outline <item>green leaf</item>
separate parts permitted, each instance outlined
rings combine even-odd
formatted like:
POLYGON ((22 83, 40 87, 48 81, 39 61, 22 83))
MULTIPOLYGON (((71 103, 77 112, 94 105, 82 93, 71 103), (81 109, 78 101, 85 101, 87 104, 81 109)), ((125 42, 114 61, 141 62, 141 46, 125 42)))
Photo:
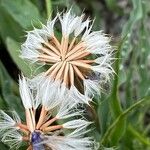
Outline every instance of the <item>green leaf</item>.
POLYGON ((119 76, 118 79, 119 77, 118 86, 119 86, 126 82, 127 78, 127 76, 125 70, 121 69, 120 70, 119 76))
POLYGON ((123 14, 123 10, 117 5, 117 1, 115 0, 105 0, 108 8, 114 12, 119 13, 117 14, 122 15, 123 14))
POLYGON ((11 82, 13 82, 9 80, 5 80, 3 84, 3 96, 5 100, 5 101, 9 107, 9 109, 17 111, 19 114, 22 114, 24 109, 23 108, 22 103, 20 98, 21 97, 17 95, 13 92, 12 87, 13 89, 12 84, 11 82))
POLYGON ((7 146, 2 143, 0 143, 0 146, 1 150, 8 150, 9 149, 8 146, 7 146))
POLYGON ((15 63, 21 71, 25 76, 30 77, 31 77, 33 72, 33 74, 37 74, 43 71, 45 70, 43 68, 39 68, 39 66, 37 65, 31 65, 27 64, 24 60, 19 57, 20 53, 21 46, 20 43, 17 42, 10 38, 7 38, 6 41, 7 49, 10 55, 15 63))
POLYGON ((31 74, 31 70, 28 65, 24 62, 24 60, 19 57, 20 53, 20 47, 21 49, 20 43, 19 43, 8 37, 6 40, 6 43, 7 49, 11 57, 20 70, 22 71, 25 76, 30 76, 31 74))
POLYGON ((117 148, 113 147, 109 147, 109 148, 102 146, 100 146, 100 150, 117 150, 117 148))
POLYGON ((137 1, 133 0, 132 0, 133 6, 133 10, 130 14, 130 16, 129 21, 125 24, 123 28, 122 37, 126 36, 129 32, 130 33, 136 22, 137 23, 141 18, 142 20, 143 14, 143 10, 142 5, 143 7, 142 0, 135 0, 137 1))
MULTIPOLYGON (((119 71, 120 63, 120 59, 118 59, 115 61, 114 68, 116 73, 115 78, 113 82, 112 91, 110 96, 109 99, 110 113, 111 111, 112 119, 114 120, 119 116, 121 115, 119 114, 122 114, 121 100, 120 100, 118 87, 119 85, 119 79, 120 69, 119 71)), ((114 133, 114 137, 111 139, 114 139, 110 142, 111 144, 111 142, 116 144, 120 138, 123 134, 125 130, 126 126, 126 119, 124 119, 120 122, 119 126, 118 131, 114 133)), ((115 57, 118 58, 120 58, 120 55, 122 47, 123 44, 126 39, 126 36, 119 42, 117 52, 115 57)))
POLYGON ((4 66, 0 60, 0 88, 2 91, 4 83, 6 80, 10 81, 10 84, 12 84, 13 89, 12 87, 13 90, 11 91, 18 93, 15 91, 18 91, 18 87, 16 82, 13 80, 12 79, 6 70, 4 66))
POLYGON ((1 69, 0 76, 0 86, 2 98, 3 102, 2 102, 4 106, 9 107, 8 109, 17 111, 20 115, 21 116, 23 116, 23 112, 24 108, 23 108, 19 94, 18 86, 17 84, 9 75, 1 62, 0 63, 0 71, 1 69))
POLYGON ((139 142, 145 144, 143 145, 147 145, 150 146, 150 139, 147 137, 143 135, 141 134, 143 133, 139 133, 131 124, 128 126, 128 132, 130 132, 130 134, 136 138, 139 142))
POLYGON ((41 17, 39 12, 36 6, 33 4, 28 0, 1 0, 1 6, 6 9, 8 13, 12 16, 14 20, 20 24, 23 28, 28 29, 30 26, 31 28, 31 23, 35 22, 34 21, 38 22, 37 21, 41 20, 41 17))
POLYGON ((116 144, 115 142, 119 140, 121 137, 122 136, 118 137, 117 135, 120 131, 120 128, 122 128, 122 124, 126 119, 126 118, 132 110, 136 109, 149 100, 150 100, 150 97, 146 97, 142 99, 137 102, 131 106, 119 115, 113 123, 111 124, 102 138, 100 142, 102 143, 100 144, 105 144, 111 141, 112 141, 112 145, 116 144), (113 139, 114 138, 116 139, 113 139))
POLYGON ((0 96, 0 109, 5 109, 6 108, 6 104, 4 100, 3 101, 1 94, 0 96))
POLYGON ((21 41, 21 38, 23 34, 23 31, 20 25, 15 21, 13 19, 4 8, 0 5, 0 35, 4 42, 5 42, 5 41, 8 36, 18 41, 21 41))
MULTIPOLYGON (((110 107, 112 114, 113 118, 115 118, 119 116, 122 111, 121 104, 120 105, 120 100, 118 91, 119 81, 119 77, 120 69, 119 71, 120 63, 120 59, 117 59, 114 64, 114 68, 115 72, 116 73, 115 78, 113 82, 112 91, 110 97, 110 107)), ((120 54, 122 49, 122 46, 126 38, 125 36, 119 43, 118 46, 117 52, 115 57, 118 58, 120 58, 120 54)))
POLYGON ((102 98, 101 96, 100 100, 98 100, 99 103, 97 112, 99 120, 101 135, 102 137, 103 135, 106 131, 108 127, 109 122, 111 117, 110 112, 109 106, 109 102, 110 102, 108 98, 106 99, 102 94, 102 98))

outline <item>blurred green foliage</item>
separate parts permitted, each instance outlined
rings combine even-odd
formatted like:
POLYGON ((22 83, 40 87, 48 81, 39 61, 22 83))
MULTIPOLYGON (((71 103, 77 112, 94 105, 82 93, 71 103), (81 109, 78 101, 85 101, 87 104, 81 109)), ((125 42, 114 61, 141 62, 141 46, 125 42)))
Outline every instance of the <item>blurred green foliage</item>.
MULTIPOLYGON (((118 58, 114 63, 114 68, 116 72, 109 94, 104 93, 99 99, 95 100, 94 106, 97 116, 92 118, 97 118, 95 121, 97 126, 92 134, 101 145, 100 149, 109 150, 117 149, 118 150, 150 150, 150 80, 150 0, 124 0, 120 1, 114 0, 100 0, 102 1, 94 0, 91 1, 87 0, 39 0, 0 0, 0 59, 0 108, 6 110, 10 109, 15 110, 24 118, 23 107, 22 107, 18 90, 17 77, 17 72, 22 72, 27 76, 31 76, 37 67, 38 66, 33 66, 29 67, 20 57, 19 59, 20 47, 25 39, 26 31, 33 29, 33 26, 38 27, 40 26, 40 22, 45 23, 47 18, 51 17, 57 13, 57 10, 61 11, 72 6, 73 11, 78 14, 82 13, 83 11, 92 18, 96 18, 94 28, 96 30, 102 29, 113 37, 113 44, 116 50, 115 57, 118 58), (13 64, 11 69, 11 64, 13 64)), ((7 146, 0 144, 0 149, 7 150, 7 146)), ((58 30, 58 35, 62 34, 58 30)))

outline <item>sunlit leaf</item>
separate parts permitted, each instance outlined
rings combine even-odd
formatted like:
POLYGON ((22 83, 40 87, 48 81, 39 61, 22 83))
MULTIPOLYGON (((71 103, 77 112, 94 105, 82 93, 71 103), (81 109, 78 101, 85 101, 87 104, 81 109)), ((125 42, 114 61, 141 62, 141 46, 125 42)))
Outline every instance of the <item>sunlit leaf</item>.
MULTIPOLYGON (((21 37, 24 33, 23 34, 23 30, 19 24, 15 21, 13 19, 8 13, 1 5, 0 3, 0 35, 4 42, 5 42, 5 41, 8 36, 18 41, 22 41, 22 37, 21 37)), ((1 51, 3 50, 2 48, 1 51)))
POLYGON ((21 55, 20 51, 21 47, 20 43, 17 42, 10 38, 7 38, 6 42, 7 48, 8 51, 13 60, 16 64, 20 70, 22 72, 23 72, 24 75, 30 77, 28 76, 32 76, 32 73, 36 72, 37 73, 43 70, 41 67, 39 70, 37 65, 31 65, 27 64, 24 60, 20 58, 20 53, 21 55))
POLYGON ((32 26, 31 25, 32 23, 37 22, 41 20, 41 17, 39 12, 35 5, 33 4, 28 0, 1 0, 1 4, 13 18, 14 20, 20 24, 23 28, 27 29, 32 26))

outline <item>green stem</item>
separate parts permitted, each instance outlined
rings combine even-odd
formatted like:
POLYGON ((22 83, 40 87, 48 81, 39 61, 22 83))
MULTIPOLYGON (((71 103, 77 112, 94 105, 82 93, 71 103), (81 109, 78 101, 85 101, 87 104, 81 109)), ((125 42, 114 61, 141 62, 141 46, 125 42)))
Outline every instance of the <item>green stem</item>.
POLYGON ((51 0, 45 0, 46 5, 47 17, 48 18, 52 17, 51 16, 52 7, 51 0))
POLYGON ((150 123, 145 129, 143 133, 145 136, 147 134, 150 129, 150 123))
POLYGON ((120 41, 122 42, 119 44, 117 52, 115 57, 118 58, 115 63, 114 68, 116 73, 112 89, 112 92, 110 98, 111 98, 110 102, 110 106, 112 113, 115 119, 116 118, 120 115, 120 114, 122 111, 122 110, 119 97, 118 94, 118 79, 119 79, 118 77, 119 73, 120 59, 119 60, 120 56, 122 45, 124 41, 124 39, 120 41))
POLYGON ((110 132, 114 129, 112 128, 115 128, 116 124, 125 117, 126 117, 128 113, 132 111, 134 109, 140 106, 140 105, 148 100, 150 100, 150 97, 146 97, 142 99, 137 102, 127 109, 121 114, 120 114, 118 118, 117 116, 117 118, 110 126, 107 130, 100 142, 101 143, 106 143, 104 142, 108 139, 112 132, 110 132))
POLYGON ((139 142, 145 144, 143 145, 147 145, 150 146, 150 143, 149 138, 147 138, 142 135, 137 131, 130 125, 128 126, 128 130, 139 142))

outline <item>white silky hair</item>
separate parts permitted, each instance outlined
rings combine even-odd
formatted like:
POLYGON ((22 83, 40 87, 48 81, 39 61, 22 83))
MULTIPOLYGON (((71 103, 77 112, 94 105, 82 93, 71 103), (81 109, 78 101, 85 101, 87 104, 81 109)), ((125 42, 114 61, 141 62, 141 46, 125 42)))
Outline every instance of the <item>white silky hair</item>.
POLYGON ((18 131, 14 130, 13 131, 9 131, 4 134, 3 133, 2 140, 1 141, 6 144, 11 148, 9 149, 17 149, 21 146, 22 142, 22 138, 24 138, 22 136, 18 131))
POLYGON ((5 131, 12 130, 18 130, 18 127, 17 129, 16 124, 21 122, 21 121, 17 113, 14 111, 11 112, 12 116, 13 117, 11 117, 2 110, 0 110, 0 133, 4 133, 5 131))
POLYGON ((76 37, 80 35, 83 31, 85 29, 88 27, 90 22, 89 18, 86 19, 86 21, 83 21, 84 17, 84 14, 82 14, 81 17, 78 18, 77 26, 76 27, 74 31, 74 36, 76 37))
POLYGON ((27 80, 29 80, 28 84, 31 90, 32 89, 36 89, 38 85, 39 88, 40 86, 43 82, 45 79, 44 73, 40 73, 40 74, 30 79, 27 80))
POLYGON ((104 78, 105 82, 110 82, 110 77, 113 76, 113 72, 114 73, 111 68, 108 68, 104 66, 98 65, 96 66, 92 66, 91 69, 95 72, 96 72, 100 73, 103 78, 104 78))
POLYGON ((19 88, 21 97, 23 104, 26 109, 31 108, 37 109, 38 107, 41 103, 41 96, 40 92, 41 94, 40 87, 40 82, 42 82, 43 77, 42 79, 41 75, 36 77, 37 78, 29 79, 27 78, 22 75, 23 76, 19 78, 19 88))
POLYGON ((16 111, 11 111, 12 116, 13 120, 15 120, 16 123, 20 123, 21 121, 20 117, 19 116, 16 111))
POLYGON ((25 44, 21 45, 21 51, 22 49, 20 57, 24 59, 28 59, 27 60, 32 62, 33 63, 37 62, 38 61, 37 57, 38 58, 40 53, 36 50, 34 50, 30 48, 25 44))
MULTIPOLYGON (((87 102, 91 101, 90 97, 79 92, 77 88, 75 86, 71 86, 71 88, 69 89, 62 83, 58 79, 58 81, 53 80, 52 78, 48 77, 43 74, 41 74, 41 75, 32 79, 31 80, 32 83, 36 85, 37 82, 39 84, 35 87, 39 87, 39 100, 42 100, 41 104, 46 107, 47 111, 48 110, 55 108, 59 104, 63 106, 66 107, 69 105, 73 105, 77 103, 85 103, 89 105, 89 103, 87 102), (66 103, 69 103, 66 106, 63 104, 66 103), (60 103, 62 100, 64 103, 60 103)), ((62 112, 58 114, 60 115, 61 113, 65 113, 63 112, 62 112)), ((60 106, 61 110, 63 110, 62 107, 61 108, 60 106)))
MULTIPOLYGON (((86 133, 90 132, 91 130, 92 129, 88 129, 88 131, 86 126, 81 126, 83 127, 77 128, 72 132, 67 135, 68 137, 75 138, 84 137, 86 133)), ((89 122, 89 124, 90 124, 90 123, 89 122)))
POLYGON ((106 44, 99 46, 87 47, 87 51, 88 51, 93 54, 105 55, 109 53, 112 49, 112 47, 110 45, 106 44))
POLYGON ((19 79, 19 88, 20 94, 22 101, 23 104, 26 109, 34 107, 33 106, 33 96, 29 87, 28 83, 27 78, 26 78, 22 75, 19 79))
POLYGON ((91 99, 85 95, 80 92, 79 91, 75 86, 71 86, 70 90, 69 91, 69 95, 70 99, 71 99, 76 102, 81 103, 85 103, 89 105, 89 101, 93 100, 91 99))
POLYGON ((32 79, 31 78, 31 83, 32 83, 30 87, 31 89, 38 88, 39 88, 40 97, 41 103, 48 111, 55 110, 55 117, 59 119, 66 119, 74 116, 78 116, 82 114, 80 113, 84 111, 82 110, 75 111, 77 108, 78 101, 73 101, 70 96, 70 92, 68 88, 63 84, 59 81, 55 81, 49 77, 47 77, 41 74, 41 75, 32 79))
POLYGON ((110 65, 112 60, 114 59, 112 58, 111 54, 107 53, 106 55, 97 57, 97 59, 95 59, 95 61, 96 63, 102 65, 100 66, 107 64, 109 64, 110 65))
POLYGON ((20 57, 24 59, 26 59, 31 62, 34 63, 38 61, 38 58, 41 52, 38 50, 43 47, 42 45, 43 41, 44 43, 45 41, 39 34, 37 30, 33 30, 33 31, 28 32, 27 39, 25 43, 21 46, 21 53, 20 57))
POLYGON ((40 90, 39 86, 36 86, 38 87, 34 90, 32 90, 34 93, 33 106, 34 109, 37 109, 40 105, 42 101, 41 99, 40 90))
MULTIPOLYGON (((96 73, 96 72, 100 73, 101 77, 102 75, 106 81, 105 82, 109 81, 110 80, 110 76, 114 74, 112 73, 116 73, 115 72, 111 66, 111 61, 114 59, 110 56, 112 55, 108 53, 109 54, 103 55, 105 56, 100 56, 95 59, 95 63, 98 65, 92 66, 93 71, 96 73)), ((86 96, 91 98, 91 99, 93 98, 95 94, 100 95, 100 94, 102 79, 100 79, 100 77, 96 79, 85 79, 84 82, 84 92, 86 96)))
POLYGON ((69 102, 69 90, 66 86, 66 85, 58 81, 60 84, 60 88, 58 88, 59 99, 63 101, 64 100, 68 100, 69 102))
POLYGON ((83 119, 75 119, 70 121, 69 121, 63 124, 63 127, 67 129, 72 129, 83 128, 84 127, 85 128, 91 124, 91 122, 89 122, 83 119))
POLYGON ((47 25, 43 25, 42 23, 42 28, 40 29, 34 28, 34 30, 32 31, 27 32, 28 34, 27 33, 27 38, 25 42, 21 47, 21 53, 20 57, 24 59, 26 59, 31 62, 34 63, 38 61, 38 58, 41 53, 42 53, 39 49, 43 47, 42 43, 48 42, 48 38, 49 40, 53 35, 54 37, 54 25, 58 17, 56 16, 52 21, 48 20, 47 23, 47 25))
POLYGON ((89 46, 97 45, 106 44, 104 43, 109 43, 110 42, 110 38, 107 36, 105 36, 107 35, 102 32, 104 31, 95 31, 91 32, 87 32, 90 34, 86 34, 88 35, 82 37, 82 40, 86 42, 88 45, 89 43, 89 46), (99 41, 94 41, 97 40, 99 41), (93 42, 95 43, 92 43, 93 42))
MULTIPOLYGON (((54 26, 58 18, 58 15, 56 15, 56 17, 52 20, 49 19, 47 22, 47 23, 46 27, 43 23, 42 26, 43 24, 43 30, 45 30, 45 32, 43 34, 47 33, 46 34, 46 35, 48 38, 48 39, 52 37, 53 35, 54 37, 54 26)), ((41 31, 42 31, 42 30, 41 29, 41 31)))
POLYGON ((51 80, 50 78, 46 78, 45 76, 45 82, 44 80, 40 88, 41 89, 40 92, 42 100, 42 105, 46 107, 47 110, 50 110, 56 107, 60 102, 59 96, 60 96, 58 92, 60 91, 60 82, 58 81, 51 80))
MULTIPOLYGON (((33 50, 39 51, 37 50, 41 48, 42 48, 42 43, 46 42, 45 41, 45 38, 42 37, 40 33, 43 32, 41 31, 42 32, 38 32, 41 30, 37 29, 32 30, 34 31, 29 31, 27 37, 26 42, 25 40, 25 45, 29 48, 33 50)), ((43 31, 44 32, 44 29, 43 31)))
POLYGON ((78 23, 79 17, 74 15, 75 14, 71 14, 71 8, 68 12, 64 13, 63 13, 62 17, 58 12, 59 19, 61 24, 62 29, 62 33, 65 38, 67 36, 68 38, 69 34, 70 34, 74 31, 78 23))
POLYGON ((110 42, 110 38, 107 36, 101 31, 96 31, 92 32, 86 35, 85 37, 85 34, 82 38, 83 42, 84 41, 87 48, 87 52, 88 51, 94 54, 106 54, 112 50, 112 49, 109 43, 110 42))
POLYGON ((81 115, 81 111, 80 110, 74 111, 75 108, 76 110, 77 105, 78 104, 68 98, 67 99, 67 95, 66 98, 62 100, 57 109, 56 118, 61 119, 66 119, 72 117, 81 115))
POLYGON ((43 80, 42 75, 41 74, 37 76, 32 79, 28 79, 28 85, 30 89, 33 99, 32 100, 32 107, 35 109, 37 109, 40 105, 42 101, 41 98, 40 84, 43 80))
POLYGON ((110 81, 110 76, 114 76, 112 75, 116 73, 115 72, 111 65, 112 64, 112 60, 116 59, 114 58, 112 58, 112 53, 110 53, 108 52, 107 54, 100 56, 95 59, 95 63, 98 64, 91 67, 91 69, 95 72, 97 72, 101 74, 106 81, 106 82, 109 81, 110 81))
POLYGON ((45 139, 48 139, 42 142, 44 143, 48 146, 53 150, 97 150, 99 146, 98 145, 97 143, 90 138, 86 137, 70 137, 66 135, 67 136, 58 136, 52 135, 54 136, 45 136, 45 139))
POLYGON ((68 90, 66 86, 59 81, 55 81, 49 77, 45 76, 43 73, 39 75, 30 80, 30 88, 35 91, 36 91, 35 103, 36 109, 40 104, 43 105, 48 110, 50 110, 54 108, 59 105, 62 100, 67 98, 67 96, 68 90))
POLYGON ((39 86, 38 86, 35 88, 30 89, 32 97, 32 108, 36 109, 35 110, 40 106, 41 102, 41 98, 40 95, 41 97, 40 92, 39 86))
POLYGON ((85 38, 89 36, 87 35, 91 35, 89 34, 91 33, 94 22, 95 21, 92 21, 88 22, 87 23, 86 28, 84 33, 83 34, 81 38, 82 41, 85 41, 85 38), (89 23, 91 22, 91 24, 89 23))
POLYGON ((111 65, 112 64, 112 60, 115 58, 111 58, 110 55, 111 54, 108 54, 102 57, 100 57, 96 59, 96 63, 100 65, 94 66, 93 65, 93 69, 92 67, 93 71, 96 71, 102 74, 104 74, 104 76, 108 74, 108 76, 115 74, 115 72, 111 65), (103 67, 103 71, 101 70, 103 67))
POLYGON ((95 94, 99 95, 100 93, 100 84, 99 80, 97 80, 85 79, 84 82, 84 94, 85 94, 87 98, 88 96, 91 100, 93 98, 95 94))

